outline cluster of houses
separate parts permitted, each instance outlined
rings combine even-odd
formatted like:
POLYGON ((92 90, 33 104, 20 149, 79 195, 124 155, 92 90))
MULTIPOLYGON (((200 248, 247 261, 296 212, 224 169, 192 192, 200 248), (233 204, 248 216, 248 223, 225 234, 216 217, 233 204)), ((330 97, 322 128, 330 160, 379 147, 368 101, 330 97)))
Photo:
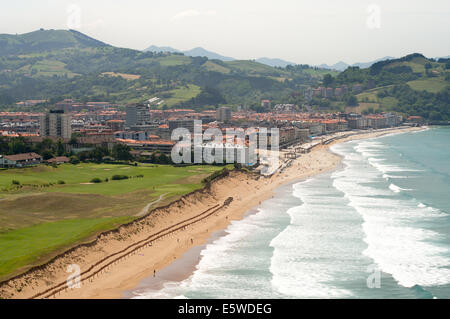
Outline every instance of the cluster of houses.
POLYGON ((373 80, 369 80, 367 84, 365 85, 358 83, 353 84, 352 86, 344 85, 333 88, 334 87, 327 87, 321 86, 317 88, 313 88, 309 87, 310 88, 305 89, 304 94, 305 100, 309 102, 315 97, 320 98, 331 98, 335 97, 339 99, 343 96, 351 92, 353 94, 357 94, 361 93, 365 89, 370 89, 375 87, 373 80))

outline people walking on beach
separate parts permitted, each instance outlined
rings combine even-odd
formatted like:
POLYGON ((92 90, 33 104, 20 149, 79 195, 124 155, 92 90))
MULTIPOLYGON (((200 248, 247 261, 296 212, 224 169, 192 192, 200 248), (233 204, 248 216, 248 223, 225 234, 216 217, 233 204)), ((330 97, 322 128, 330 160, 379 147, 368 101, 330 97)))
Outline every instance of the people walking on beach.
POLYGON ((156 270, 154 270, 154 277, 156 277, 156 270))

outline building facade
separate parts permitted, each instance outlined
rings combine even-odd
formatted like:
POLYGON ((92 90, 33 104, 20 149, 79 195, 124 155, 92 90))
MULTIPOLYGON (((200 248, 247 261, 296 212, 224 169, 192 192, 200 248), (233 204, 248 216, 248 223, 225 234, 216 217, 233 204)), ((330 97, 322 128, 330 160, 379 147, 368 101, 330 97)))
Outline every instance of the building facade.
POLYGON ((71 138, 72 131, 71 128, 71 119, 70 115, 66 114, 61 110, 57 110, 55 111, 51 111, 40 117, 40 136, 47 137, 52 137, 71 138))
POLYGON ((41 163, 42 162, 42 158, 39 154, 33 153, 23 153, 25 154, 7 155, 0 155, 0 167, 8 168, 15 167, 24 167, 28 166, 37 165, 41 163))
POLYGON ((222 121, 220 122, 225 122, 230 121, 232 117, 231 110, 229 107, 220 107, 217 111, 217 120, 222 121))
POLYGON ((190 119, 180 119, 178 120, 170 120, 168 123, 170 133, 172 133, 173 130, 180 128, 184 128, 188 130, 189 130, 190 134, 194 132, 194 120, 190 119))
POLYGON ((143 104, 138 104, 140 105, 127 106, 126 109, 126 124, 125 122, 126 127, 129 127, 137 125, 144 125, 150 122, 150 112, 148 106, 147 106, 143 104))

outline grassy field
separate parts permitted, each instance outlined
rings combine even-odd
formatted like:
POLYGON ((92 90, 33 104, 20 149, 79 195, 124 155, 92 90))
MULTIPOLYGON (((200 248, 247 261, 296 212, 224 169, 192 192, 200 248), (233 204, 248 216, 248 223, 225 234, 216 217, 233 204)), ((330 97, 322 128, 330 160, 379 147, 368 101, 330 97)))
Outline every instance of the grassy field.
POLYGON ((351 108, 355 112, 361 112, 368 109, 368 108, 372 108, 376 110, 381 107, 385 110, 389 110, 398 105, 398 101, 395 97, 390 97, 378 98, 377 93, 391 86, 385 86, 387 87, 382 87, 370 90, 356 95, 359 103, 359 106, 355 108, 351 108))
POLYGON ((77 165, 65 164, 56 168, 44 165, 22 169, 0 170, 0 278, 16 273, 20 269, 24 269, 48 258, 54 254, 78 243, 98 233, 134 219, 146 205, 158 199, 163 194, 163 200, 153 207, 165 205, 185 194, 201 188, 203 179, 223 167, 207 166, 178 167, 143 164, 138 166, 98 164, 81 164, 77 165), (127 175, 130 179, 111 181, 112 175, 127 175), (93 178, 102 179, 102 183, 90 183, 93 178), (20 186, 11 184, 13 180, 18 181, 20 186), (66 184, 57 184, 62 180, 66 184))
POLYGON ((229 67, 229 68, 239 70, 246 73, 251 74, 270 75, 274 73, 275 69, 271 67, 264 64, 253 61, 247 60, 237 60, 235 61, 228 61, 224 63, 229 67))
POLYGON ((203 66, 205 68, 209 71, 213 71, 218 72, 225 74, 226 74, 230 73, 230 69, 216 63, 212 61, 208 60, 203 66))
POLYGON ((45 223, 12 231, 5 233, 0 233, 0 279, 9 274, 34 264, 44 258, 70 247, 73 243, 81 241, 98 232, 114 228, 121 224, 133 220, 129 217, 117 217, 115 218, 81 219, 76 219, 45 223))
POLYGON ((303 72, 306 73, 307 73, 314 77, 321 78, 325 75, 328 74, 333 75, 331 76, 336 77, 340 72, 332 70, 324 69, 304 69, 303 72))
POLYGON ((416 81, 411 81, 407 83, 412 89, 420 91, 425 91, 433 93, 436 93, 440 91, 450 84, 443 79, 444 78, 435 77, 437 78, 430 78, 415 80, 416 81))
POLYGON ((412 71, 415 73, 420 73, 425 74, 425 65, 428 61, 425 59, 421 57, 416 57, 412 59, 413 60, 392 63, 386 67, 389 68, 393 68, 399 66, 407 66, 411 67, 412 71))
POLYGON ((425 69, 424 64, 426 63, 420 63, 413 60, 412 61, 402 62, 398 62, 390 64, 387 68, 393 68, 399 66, 407 66, 411 67, 412 71, 415 73, 420 73, 424 74, 425 73, 425 69))
POLYGON ((162 66, 174 66, 188 64, 191 62, 191 58, 187 56, 177 55, 168 55, 170 56, 161 57, 154 60, 158 61, 161 65, 162 66))
POLYGON ((356 96, 358 101, 361 102, 366 101, 370 103, 371 102, 376 103, 374 102, 378 102, 377 92, 363 92, 365 93, 361 93, 357 95, 356 96))
POLYGON ((371 108, 375 111, 376 110, 380 108, 380 104, 378 103, 361 103, 361 102, 357 105, 359 106, 351 107, 347 106, 345 109, 346 112, 352 112, 361 113, 371 108))
POLYGON ((33 65, 31 66, 30 71, 34 71, 37 73, 33 76, 54 76, 52 75, 61 76, 66 76, 70 78, 71 78, 78 75, 70 71, 65 68, 65 64, 59 61, 46 59, 47 60, 42 60, 37 62, 33 65))
POLYGON ((169 92, 173 94, 173 96, 167 99, 165 99, 165 103, 164 104, 170 107, 174 106, 180 103, 181 102, 185 102, 197 96, 201 91, 200 87, 192 84, 190 84, 186 87, 181 87, 167 92, 169 92))

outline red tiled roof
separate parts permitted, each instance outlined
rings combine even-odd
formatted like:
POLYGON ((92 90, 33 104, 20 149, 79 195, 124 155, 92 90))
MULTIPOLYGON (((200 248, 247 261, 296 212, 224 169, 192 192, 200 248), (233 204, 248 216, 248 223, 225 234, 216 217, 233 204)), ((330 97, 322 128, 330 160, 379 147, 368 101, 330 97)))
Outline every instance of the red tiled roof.
POLYGON ((10 155, 6 155, 3 157, 11 161, 20 161, 27 160, 42 159, 42 158, 39 154, 33 153, 26 153, 22 154, 10 155))
POLYGON ((116 139, 116 141, 129 144, 140 144, 145 145, 143 144, 150 145, 173 145, 177 144, 173 141, 163 140, 152 141, 148 140, 144 141, 140 141, 129 139, 116 139))

